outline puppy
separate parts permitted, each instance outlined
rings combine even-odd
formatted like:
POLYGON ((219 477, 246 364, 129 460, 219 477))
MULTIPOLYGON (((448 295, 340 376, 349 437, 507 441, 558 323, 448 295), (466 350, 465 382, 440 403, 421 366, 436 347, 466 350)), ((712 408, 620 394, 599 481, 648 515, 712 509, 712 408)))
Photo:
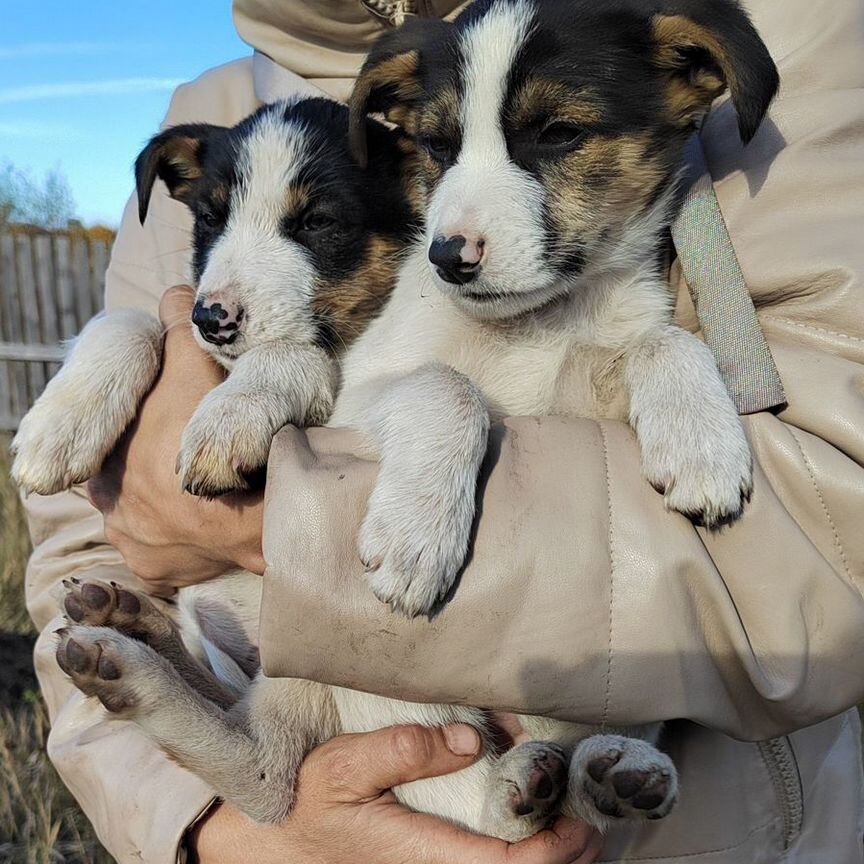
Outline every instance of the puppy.
MULTIPOLYGON (((350 348, 342 368, 343 382, 330 423, 365 429, 381 453, 381 471, 361 530, 360 549, 376 596, 407 615, 429 614, 446 597, 467 554, 476 483, 490 420, 508 414, 558 414, 629 420, 637 433, 645 478, 663 493, 668 506, 714 528, 737 517, 751 491, 751 461, 746 437, 706 346, 672 324, 673 299, 658 265, 669 224, 675 213, 683 146, 715 98, 729 89, 745 142, 755 133, 777 88, 776 68, 745 14, 733 0, 609 0, 479 0, 453 24, 419 20, 381 39, 365 64, 352 99, 352 141, 359 160, 375 156, 365 117, 380 112, 418 142, 426 218, 425 236, 415 244, 385 309, 350 348)), ((146 645, 100 627, 77 627, 63 636, 57 657, 81 688, 141 725, 169 752, 254 818, 277 821, 291 810, 295 771, 307 749, 337 731, 363 731, 396 722, 468 722, 484 729, 485 714, 468 707, 416 705, 307 682, 257 679, 239 701, 212 701, 146 645)), ((675 765, 654 746, 661 728, 603 729, 525 716, 523 726, 536 739, 451 776, 409 784, 396 791, 402 801, 475 830, 514 840, 533 833, 558 811, 578 816, 605 830, 620 819, 645 820, 665 817, 677 799, 675 765)), ((100 607, 118 611, 145 601, 97 584, 110 598, 100 607)), ((97 624, 82 586, 71 595, 88 624, 97 624)))
MULTIPOLYGON (((347 149, 348 108, 324 98, 267 105, 231 129, 202 124, 176 126, 154 137, 135 162, 140 220, 144 222, 156 177, 165 183, 172 198, 185 204, 193 214, 193 276, 197 289, 192 328, 198 343, 231 374, 201 402, 185 431, 178 459, 178 472, 185 490, 208 497, 248 486, 248 476, 265 465, 273 434, 286 423, 320 424, 330 416, 337 382, 336 360, 381 309, 395 282, 400 254, 417 231, 418 220, 407 196, 405 136, 370 120, 375 158, 362 170, 347 149)), ((140 311, 122 310, 93 320, 75 341, 64 365, 22 422, 13 443, 13 477, 22 489, 48 495, 93 476, 134 416, 141 399, 154 382, 160 361, 162 333, 158 320, 140 311)))

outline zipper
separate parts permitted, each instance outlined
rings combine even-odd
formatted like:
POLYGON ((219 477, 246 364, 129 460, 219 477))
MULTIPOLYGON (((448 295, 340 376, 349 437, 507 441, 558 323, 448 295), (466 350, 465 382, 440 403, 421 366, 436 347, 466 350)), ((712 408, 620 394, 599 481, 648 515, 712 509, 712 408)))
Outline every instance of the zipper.
POLYGON ((418 2, 414 0, 361 0, 364 7, 374 15, 385 20, 393 27, 401 26, 407 17, 418 14, 418 2))
POLYGON ((804 812, 802 783, 796 758, 789 737, 780 737, 757 743, 759 751, 774 786, 780 807, 783 820, 783 848, 788 850, 802 829, 804 812))

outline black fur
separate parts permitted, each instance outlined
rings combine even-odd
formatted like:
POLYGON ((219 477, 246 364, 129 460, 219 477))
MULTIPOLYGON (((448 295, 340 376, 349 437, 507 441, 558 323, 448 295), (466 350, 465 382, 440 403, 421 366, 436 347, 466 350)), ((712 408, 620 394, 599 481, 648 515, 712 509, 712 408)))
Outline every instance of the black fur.
MULTIPOLYGON (((671 71, 657 67, 652 23, 656 15, 680 15, 707 29, 723 45, 737 78, 731 96, 738 114, 740 134, 745 144, 754 136, 778 88, 779 78, 772 59, 738 0, 535 0, 537 26, 526 42, 513 68, 509 88, 511 94, 528 72, 559 81, 573 89, 584 88, 597 96, 604 109, 604 120, 593 131, 612 134, 656 129, 663 110, 664 81, 671 71)), ((404 98, 405 88, 390 82, 352 102, 354 112, 386 113, 397 104, 410 107, 428 99, 445 86, 461 91, 459 33, 489 11, 491 5, 509 0, 476 0, 452 24, 418 19, 378 40, 363 67, 366 71, 401 53, 417 52, 416 97, 404 98)), ((506 130, 513 160, 528 167, 539 158, 549 157, 528 129, 506 130)), ((705 50, 682 52, 680 69, 671 74, 694 75, 701 66, 720 67, 724 65, 705 50)), ((436 130, 436 137, 448 136, 453 159, 458 155, 458 117, 450 130, 436 130)), ((362 143, 354 133, 351 147, 362 149, 362 143)))
POLYGON ((417 230, 417 218, 406 197, 404 185, 404 160, 411 155, 404 145, 404 135, 370 119, 365 124, 373 155, 365 170, 353 159, 348 144, 349 111, 345 105, 321 98, 265 106, 230 129, 206 124, 175 126, 154 137, 139 155, 135 168, 140 220, 145 220, 153 185, 157 177, 165 182, 170 195, 186 204, 194 215, 193 268, 196 281, 204 270, 210 250, 223 231, 229 216, 231 190, 243 180, 236 167, 241 143, 267 115, 280 111, 285 121, 302 124, 315 143, 308 149, 309 157, 300 176, 310 201, 307 210, 284 221, 282 228, 284 235, 307 247, 321 278, 334 280, 347 276, 363 261, 370 232, 406 241, 417 230), (332 219, 332 227, 309 232, 303 228, 313 216, 332 219), (189 140, 195 141, 194 156, 189 164, 189 140))

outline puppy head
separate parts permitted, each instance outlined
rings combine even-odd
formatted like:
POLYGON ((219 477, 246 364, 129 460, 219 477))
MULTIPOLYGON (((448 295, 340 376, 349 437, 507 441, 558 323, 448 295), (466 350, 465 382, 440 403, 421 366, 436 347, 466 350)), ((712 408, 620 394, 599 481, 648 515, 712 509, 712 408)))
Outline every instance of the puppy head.
POLYGON ((337 352, 352 341, 381 308, 395 282, 400 254, 418 227, 404 181, 406 161, 414 156, 403 134, 370 120, 365 128, 374 157, 362 168, 348 151, 348 108, 323 98, 268 105, 231 129, 199 124, 176 126, 154 137, 135 162, 140 218, 145 220, 155 178, 163 180, 171 197, 185 204, 194 215, 193 270, 198 293, 194 318, 198 342, 222 361, 230 361, 252 347, 278 339, 323 346, 337 352))
POLYGON ((363 68, 352 99, 352 147, 363 158, 360 119, 368 111, 379 111, 416 139, 421 155, 421 179, 426 197, 427 249, 440 288, 471 314, 488 318, 516 316, 577 288, 581 281, 610 268, 634 266, 651 258, 674 207, 674 188, 685 142, 716 97, 728 89, 738 114, 740 134, 745 143, 754 135, 777 88, 777 72, 770 57, 737 0, 478 0, 453 23, 419 21, 381 38, 363 68))

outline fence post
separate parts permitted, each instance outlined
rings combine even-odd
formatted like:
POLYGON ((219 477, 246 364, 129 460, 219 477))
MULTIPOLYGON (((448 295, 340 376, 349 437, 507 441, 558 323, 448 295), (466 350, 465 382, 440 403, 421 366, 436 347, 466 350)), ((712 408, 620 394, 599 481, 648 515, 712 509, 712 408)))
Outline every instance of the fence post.
POLYGON ((111 243, 93 238, 79 228, 65 231, 47 232, 28 226, 11 226, 0 234, 0 431, 12 431, 59 366, 62 355, 59 344, 61 340, 72 338, 103 305, 104 281, 111 243))

